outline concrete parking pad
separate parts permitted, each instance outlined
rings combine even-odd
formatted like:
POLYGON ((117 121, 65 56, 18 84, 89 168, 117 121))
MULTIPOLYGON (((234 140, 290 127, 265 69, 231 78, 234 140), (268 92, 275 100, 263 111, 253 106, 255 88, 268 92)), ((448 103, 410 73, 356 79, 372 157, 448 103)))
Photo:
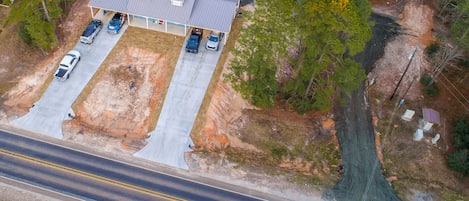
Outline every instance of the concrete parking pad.
POLYGON ((161 113, 155 130, 150 133, 150 137, 146 146, 134 155, 140 157, 168 165, 185 169, 189 169, 184 159, 184 152, 189 151, 189 146, 192 142, 189 135, 200 107, 223 47, 221 45, 219 51, 209 51, 204 48, 206 40, 201 42, 198 54, 186 53, 183 47, 165 99, 161 113))
POLYGON ((72 112, 71 105, 78 96, 100 66, 109 53, 126 30, 127 26, 124 26, 119 34, 113 35, 106 33, 106 23, 103 28, 95 40, 93 44, 89 45, 79 43, 73 48, 81 53, 81 60, 77 65, 71 74, 69 79, 63 82, 54 79, 51 83, 46 91, 38 102, 36 102, 27 114, 19 118, 12 121, 13 125, 27 130, 50 136, 61 139, 63 137, 62 130, 63 121, 68 118, 68 113, 72 112))

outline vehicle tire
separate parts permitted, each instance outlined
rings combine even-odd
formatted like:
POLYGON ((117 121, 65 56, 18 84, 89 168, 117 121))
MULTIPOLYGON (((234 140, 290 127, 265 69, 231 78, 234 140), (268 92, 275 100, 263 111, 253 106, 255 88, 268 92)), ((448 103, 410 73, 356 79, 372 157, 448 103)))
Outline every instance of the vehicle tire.
POLYGON ((69 73, 66 78, 67 79, 69 79, 70 75, 69 73))

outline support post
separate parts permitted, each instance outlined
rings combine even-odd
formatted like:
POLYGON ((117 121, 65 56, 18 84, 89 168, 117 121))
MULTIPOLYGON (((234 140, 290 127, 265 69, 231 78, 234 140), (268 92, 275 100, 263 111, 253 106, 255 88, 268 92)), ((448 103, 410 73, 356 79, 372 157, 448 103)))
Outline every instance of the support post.
POLYGON ((131 25, 130 14, 127 13, 128 25, 131 25))
POLYGON ((224 32, 223 36, 223 40, 225 46, 226 45, 229 32, 224 32))
POLYGON ((148 17, 145 17, 146 21, 146 27, 148 30, 149 26, 148 17))
POLYGON ((413 53, 410 58, 409 62, 406 67, 404 72, 401 77, 390 98, 390 100, 392 100, 397 90, 405 75, 408 70, 411 63, 417 50, 417 49, 416 47, 413 53))
POLYGON ((95 15, 94 17, 93 7, 90 6, 90 8, 92 19, 94 19, 95 15))

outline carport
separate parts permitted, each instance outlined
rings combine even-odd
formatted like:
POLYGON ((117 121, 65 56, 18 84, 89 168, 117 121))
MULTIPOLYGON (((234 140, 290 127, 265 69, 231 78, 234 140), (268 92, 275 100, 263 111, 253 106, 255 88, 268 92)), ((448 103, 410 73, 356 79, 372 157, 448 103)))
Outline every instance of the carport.
POLYGON ((231 27, 233 21, 237 13, 239 5, 239 0, 115 0, 111 1, 107 0, 91 0, 89 4, 91 11, 92 17, 96 18, 104 14, 104 11, 112 11, 126 13, 129 25, 173 34, 186 36, 191 27, 196 27, 221 32, 224 36, 224 43, 226 43, 231 27))

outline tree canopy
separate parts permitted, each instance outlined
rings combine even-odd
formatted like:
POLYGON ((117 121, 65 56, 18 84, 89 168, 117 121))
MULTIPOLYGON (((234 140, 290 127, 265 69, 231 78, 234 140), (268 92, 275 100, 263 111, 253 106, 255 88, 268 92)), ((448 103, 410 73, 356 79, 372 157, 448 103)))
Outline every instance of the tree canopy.
POLYGON ((467 49, 468 47, 469 49, 469 1, 465 0, 457 0, 456 2, 457 8, 457 12, 456 19, 452 22, 450 30, 457 45, 467 49))
POLYGON ((325 110, 332 107, 332 99, 339 91, 349 92, 356 88, 365 78, 365 73, 356 62, 350 58, 363 50, 367 41, 371 38, 371 23, 368 19, 371 13, 370 4, 365 0, 331 0, 309 1, 273 0, 258 0, 256 10, 249 17, 250 24, 242 30, 234 55, 235 57, 230 66, 231 74, 225 76, 243 96, 248 99, 255 105, 263 107, 272 107, 277 97, 281 98, 301 113, 311 110, 325 110))
POLYGON ((453 145, 456 150, 454 153, 450 153, 448 157, 448 166, 452 169, 460 172, 466 175, 469 175, 469 122, 467 116, 462 118, 458 119, 454 126, 452 131, 453 137, 453 145))
POLYGON ((60 4, 68 0, 24 0, 20 1, 16 1, 9 17, 9 22, 19 23, 19 29, 20 35, 24 41, 43 50, 50 50, 54 48, 58 45, 58 40, 55 31, 57 23, 63 12, 60 4))

